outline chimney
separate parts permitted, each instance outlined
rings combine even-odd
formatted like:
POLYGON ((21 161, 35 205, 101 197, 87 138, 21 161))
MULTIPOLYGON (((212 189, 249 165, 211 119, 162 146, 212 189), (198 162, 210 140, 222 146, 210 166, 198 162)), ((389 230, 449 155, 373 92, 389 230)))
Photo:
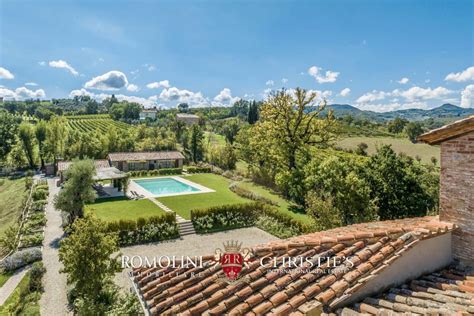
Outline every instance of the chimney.
POLYGON ((455 224, 460 227, 453 232, 452 245, 453 256, 464 264, 474 266, 474 115, 463 119, 421 135, 418 139, 432 145, 440 145, 441 153, 440 166, 441 164, 440 181, 440 220, 450 222, 455 224))

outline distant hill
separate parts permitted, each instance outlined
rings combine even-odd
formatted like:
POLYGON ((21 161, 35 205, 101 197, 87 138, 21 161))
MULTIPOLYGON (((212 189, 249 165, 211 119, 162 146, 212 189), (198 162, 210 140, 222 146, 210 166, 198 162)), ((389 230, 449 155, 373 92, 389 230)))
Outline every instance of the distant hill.
POLYGON ((335 117, 342 117, 348 115, 350 115, 356 118, 365 119, 382 122, 383 121, 392 120, 397 117, 404 118, 410 121, 422 121, 430 118, 437 119, 442 119, 448 121, 454 120, 471 115, 474 115, 474 108, 464 108, 451 104, 444 104, 439 107, 428 110, 418 109, 412 109, 384 112, 364 111, 348 104, 331 104, 325 109, 326 113, 329 109, 333 109, 335 117))

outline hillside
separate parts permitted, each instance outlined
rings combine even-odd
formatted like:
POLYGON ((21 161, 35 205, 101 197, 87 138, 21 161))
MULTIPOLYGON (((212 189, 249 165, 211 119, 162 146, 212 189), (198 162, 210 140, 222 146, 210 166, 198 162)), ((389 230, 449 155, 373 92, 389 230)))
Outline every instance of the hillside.
POLYGON ((381 122, 391 120, 397 117, 404 118, 411 121, 421 121, 432 118, 441 120, 445 123, 459 119, 470 115, 474 115, 474 108, 464 108, 450 104, 444 104, 439 107, 427 110, 419 109, 412 109, 384 112, 364 111, 347 104, 331 104, 333 105, 328 105, 325 111, 332 109, 336 117, 341 117, 349 115, 359 119, 366 119, 381 122))

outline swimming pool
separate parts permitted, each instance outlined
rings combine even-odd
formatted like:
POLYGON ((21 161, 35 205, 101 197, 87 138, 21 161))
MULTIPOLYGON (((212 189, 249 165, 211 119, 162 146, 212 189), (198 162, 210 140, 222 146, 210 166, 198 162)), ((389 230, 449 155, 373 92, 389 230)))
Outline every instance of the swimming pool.
POLYGON ((165 196, 185 194, 190 194, 204 192, 209 192, 208 189, 199 185, 183 179, 179 177, 161 177, 163 178, 139 179, 133 180, 138 186, 147 191, 154 196, 165 196))

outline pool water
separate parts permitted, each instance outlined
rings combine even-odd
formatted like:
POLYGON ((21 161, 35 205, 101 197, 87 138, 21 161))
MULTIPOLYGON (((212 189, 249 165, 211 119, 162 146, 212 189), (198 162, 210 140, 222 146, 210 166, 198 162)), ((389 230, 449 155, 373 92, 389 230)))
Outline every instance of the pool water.
POLYGON ((197 192, 201 191, 201 190, 185 183, 179 181, 173 178, 154 178, 152 179, 144 179, 134 180, 137 184, 154 195, 157 196, 175 194, 185 193, 190 192, 197 192))

